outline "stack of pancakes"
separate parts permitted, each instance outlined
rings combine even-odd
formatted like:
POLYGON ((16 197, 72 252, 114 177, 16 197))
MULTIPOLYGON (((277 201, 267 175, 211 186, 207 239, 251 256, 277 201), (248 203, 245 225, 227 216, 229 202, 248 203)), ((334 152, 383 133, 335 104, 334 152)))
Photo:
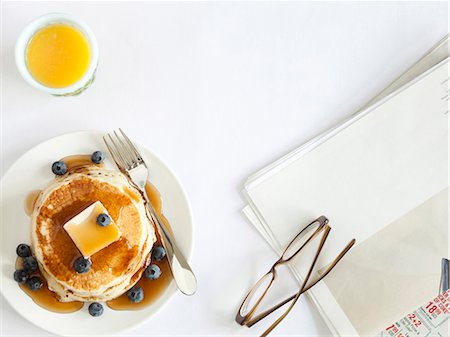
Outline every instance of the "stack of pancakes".
POLYGON ((139 279, 149 259, 150 251, 156 239, 154 229, 147 217, 143 200, 139 193, 120 172, 110 171, 101 167, 93 166, 80 169, 55 179, 38 197, 31 219, 32 227, 32 247, 39 264, 40 269, 46 280, 50 289, 55 292, 61 301, 107 301, 118 297, 134 285, 139 279), (63 227, 66 222, 96 201, 101 201, 121 231, 121 239, 102 249, 90 257, 92 265, 88 272, 80 274, 75 271, 73 263, 81 254, 63 227))

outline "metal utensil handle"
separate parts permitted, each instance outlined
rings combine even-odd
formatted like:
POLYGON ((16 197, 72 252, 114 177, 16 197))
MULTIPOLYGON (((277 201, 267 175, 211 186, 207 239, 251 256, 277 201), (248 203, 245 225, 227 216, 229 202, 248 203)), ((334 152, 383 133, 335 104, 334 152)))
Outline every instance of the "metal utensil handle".
POLYGON ((151 202, 147 200, 146 206, 149 212, 151 217, 155 223, 163 244, 167 251, 167 255, 173 276, 176 283, 181 292, 187 295, 192 295, 195 293, 197 286, 196 278, 184 256, 176 244, 175 239, 171 234, 163 222, 160 218, 151 202))

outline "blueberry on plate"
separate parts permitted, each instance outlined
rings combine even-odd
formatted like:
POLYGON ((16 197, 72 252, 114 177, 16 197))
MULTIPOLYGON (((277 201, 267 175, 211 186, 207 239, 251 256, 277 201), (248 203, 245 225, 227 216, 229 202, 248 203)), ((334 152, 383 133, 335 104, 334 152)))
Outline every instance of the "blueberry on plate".
POLYGON ((104 161, 105 158, 104 154, 100 151, 96 151, 92 153, 91 157, 91 161, 96 164, 99 164, 104 161))
POLYGON ((155 246, 152 251, 152 259, 157 260, 155 261, 160 261, 166 256, 166 252, 163 246, 157 245, 159 246, 155 246))
POLYGON ((110 224, 111 220, 108 214, 104 213, 100 213, 102 214, 99 214, 96 220, 97 224, 98 224, 103 227, 104 227, 110 224))
POLYGON ((19 283, 22 284, 26 282, 28 278, 28 273, 26 271, 22 270, 16 270, 14 273, 14 280, 19 283))
POLYGON ((102 315, 104 310, 102 304, 101 304, 97 302, 94 302, 90 304, 88 308, 89 314, 94 317, 97 317, 102 315))
POLYGON ((34 276, 27 280, 27 286, 28 286, 30 290, 35 291, 41 289, 43 285, 43 282, 40 277, 34 276))
POLYGON ((66 163, 62 161, 57 161, 52 164, 52 172, 56 175, 64 175, 67 171, 68 169, 66 163))
POLYGON ((130 298, 128 299, 134 303, 138 303, 142 301, 144 297, 144 292, 142 288, 140 286, 136 285, 130 289, 127 293, 127 297, 130 298))
POLYGON ((27 256, 29 257, 24 258, 23 263, 23 269, 28 273, 33 273, 37 271, 38 269, 38 264, 36 259, 32 256, 27 256))
POLYGON ((73 265, 76 272, 82 274, 80 273, 85 273, 89 271, 91 266, 91 261, 88 259, 83 258, 85 257, 80 257, 75 260, 73 265))
POLYGON ((24 258, 30 256, 31 256, 31 250, 30 246, 27 245, 22 243, 23 244, 19 244, 16 249, 16 252, 18 256, 24 258))
POLYGON ((158 279, 161 275, 161 270, 159 266, 155 264, 150 264, 145 270, 144 274, 146 278, 150 280, 154 280, 158 279))

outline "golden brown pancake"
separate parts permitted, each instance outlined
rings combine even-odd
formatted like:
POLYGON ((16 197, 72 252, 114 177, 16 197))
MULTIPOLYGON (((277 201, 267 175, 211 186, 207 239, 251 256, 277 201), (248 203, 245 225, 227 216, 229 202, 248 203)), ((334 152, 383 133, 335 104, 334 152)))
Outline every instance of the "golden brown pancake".
POLYGON ((62 301, 79 300, 79 301, 108 300, 117 297, 134 285, 142 272, 142 268, 146 263, 155 238, 154 230, 147 218, 142 198, 121 173, 96 167, 82 169, 56 179, 39 195, 32 217, 32 245, 41 269, 48 282, 50 288, 58 294, 62 301), (87 273, 79 274, 74 270, 73 263, 81 254, 63 227, 68 220, 96 201, 100 201, 119 228, 122 235, 119 240, 102 249, 90 257, 92 265, 87 273))

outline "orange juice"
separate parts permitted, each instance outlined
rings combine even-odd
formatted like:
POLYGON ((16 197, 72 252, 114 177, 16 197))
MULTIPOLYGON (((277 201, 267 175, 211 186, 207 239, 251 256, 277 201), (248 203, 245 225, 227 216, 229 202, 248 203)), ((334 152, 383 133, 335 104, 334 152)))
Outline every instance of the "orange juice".
POLYGON ((37 81, 46 86, 52 88, 62 88, 67 87, 75 83, 81 79, 88 69, 90 64, 91 54, 89 43, 86 37, 80 31, 69 25, 65 24, 53 24, 43 28, 36 32, 29 42, 26 49, 26 64, 28 69, 31 74, 37 81))

